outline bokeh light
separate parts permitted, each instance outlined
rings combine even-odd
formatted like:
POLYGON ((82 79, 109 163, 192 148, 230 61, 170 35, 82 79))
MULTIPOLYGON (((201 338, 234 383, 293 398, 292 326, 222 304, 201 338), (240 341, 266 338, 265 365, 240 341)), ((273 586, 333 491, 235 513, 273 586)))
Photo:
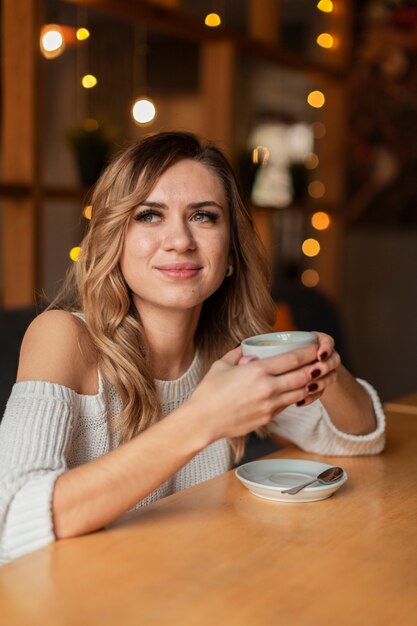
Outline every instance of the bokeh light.
POLYGON ((221 24, 221 20, 220 16, 216 13, 211 13, 206 16, 205 21, 205 25, 211 27, 216 27, 220 25, 221 24))
POLYGON ((320 11, 324 12, 329 13, 333 11, 333 2, 330 0, 321 0, 317 3, 317 7, 320 11))
POLYGON ((82 41, 88 39, 90 36, 90 32, 85 28, 78 28, 76 32, 76 38, 80 41, 82 41))
POLYGON ((302 273, 301 277, 301 281, 303 285, 310 288, 314 287, 318 285, 320 279, 319 275, 317 271, 313 269, 307 269, 302 273))
POLYGON ((312 198, 317 199, 321 198, 324 196, 326 189, 325 190, 325 185, 320 181, 317 180, 310 182, 308 186, 308 193, 312 198))
POLYGON ((69 255, 70 259, 75 262, 78 261, 79 255, 81 251, 81 249, 79 246, 75 246, 77 247, 74 247, 70 250, 69 255))
POLYGON ((325 137, 326 133, 326 127, 324 123, 318 121, 313 123, 311 127, 312 129, 313 134, 316 139, 321 139, 325 137))
POLYGON ((302 247, 302 251, 304 255, 310 257, 314 257, 318 255, 320 251, 320 245, 318 241, 316 239, 312 238, 308 238, 303 242, 302 247))
POLYGON ((65 42, 62 30, 56 25, 47 25, 42 28, 40 42, 40 48, 43 56, 48 59, 54 58, 62 54, 65 48, 65 42))
POLYGON ((319 157, 314 153, 309 153, 306 158, 304 164, 307 170, 313 170, 317 168, 319 164, 319 157))
POLYGON ((323 48, 328 48, 326 49, 332 48, 334 44, 334 40, 332 36, 328 33, 322 33, 317 37, 316 41, 319 46, 323 48))
POLYGON ((318 90, 314 90, 308 94, 307 99, 308 104, 314 108, 322 108, 325 102, 325 97, 323 93, 322 92, 318 90))
POLYGON ((154 120, 156 114, 156 110, 155 106, 151 100, 147 98, 139 98, 134 104, 132 110, 132 115, 135 122, 141 125, 148 124, 154 120))
POLYGON ((88 205, 84 207, 83 214, 86 220, 91 220, 92 214, 92 205, 88 205))
POLYGON ((330 218, 328 214, 326 212, 318 211, 313 214, 311 218, 311 223, 313 227, 317 230, 325 230, 329 227, 330 223, 330 218))
POLYGON ((89 74, 82 76, 81 82, 83 87, 87 89, 94 88, 97 84, 97 79, 94 75, 90 74, 89 74))

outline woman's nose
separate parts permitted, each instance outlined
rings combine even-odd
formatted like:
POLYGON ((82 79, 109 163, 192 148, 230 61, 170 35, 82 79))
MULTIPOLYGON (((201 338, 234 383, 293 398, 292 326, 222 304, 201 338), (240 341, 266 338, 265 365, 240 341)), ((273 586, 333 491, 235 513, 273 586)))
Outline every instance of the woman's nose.
POLYGON ((164 248, 168 250, 170 249, 174 249, 180 252, 195 248, 196 246, 192 231, 188 222, 181 219, 179 219, 170 223, 167 227, 164 240, 164 248))

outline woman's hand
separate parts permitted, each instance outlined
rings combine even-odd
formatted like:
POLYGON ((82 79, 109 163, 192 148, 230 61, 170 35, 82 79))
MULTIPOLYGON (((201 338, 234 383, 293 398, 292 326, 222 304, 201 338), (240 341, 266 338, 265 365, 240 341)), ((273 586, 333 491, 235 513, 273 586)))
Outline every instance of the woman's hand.
POLYGON ((319 347, 312 345, 280 355, 246 362, 239 347, 229 352, 222 358, 214 363, 195 391, 189 402, 195 405, 195 415, 207 433, 210 442, 223 437, 236 437, 266 425, 275 415, 290 405, 308 401, 309 396, 319 394, 323 388, 332 382, 334 375, 333 368, 337 361, 329 352, 334 352, 329 340, 323 336, 319 343, 319 347), (328 351, 326 362, 317 363, 318 353, 328 351), (318 389, 308 389, 311 384, 318 385, 318 389), (314 378, 316 369, 320 372, 316 377, 318 384, 314 378))
POLYGON ((298 406, 306 406, 310 404, 321 397, 326 388, 337 380, 337 372, 341 362, 340 356, 335 350, 335 344, 333 338, 325 333, 315 332, 318 338, 318 344, 316 360, 311 368, 310 373, 313 380, 308 386, 309 390, 309 394, 304 402, 298 403, 298 406))

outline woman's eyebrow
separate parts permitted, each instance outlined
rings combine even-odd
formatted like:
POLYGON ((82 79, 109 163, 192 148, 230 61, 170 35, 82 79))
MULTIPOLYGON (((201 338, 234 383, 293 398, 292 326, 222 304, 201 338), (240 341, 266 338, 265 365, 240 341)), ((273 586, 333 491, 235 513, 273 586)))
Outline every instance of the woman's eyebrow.
MULTIPOLYGON (((224 210, 223 206, 217 202, 213 200, 205 200, 199 202, 191 203, 187 206, 193 209, 198 209, 211 206, 215 206, 222 210, 224 210)), ((167 209, 168 207, 165 203, 157 202, 146 200, 141 202, 139 206, 145 206, 150 208, 167 209)))
POLYGON ((217 202, 213 200, 207 200, 203 201, 194 203, 190 203, 188 206, 191 208, 196 209, 203 208, 209 206, 215 206, 223 210, 224 208, 222 205, 217 202))

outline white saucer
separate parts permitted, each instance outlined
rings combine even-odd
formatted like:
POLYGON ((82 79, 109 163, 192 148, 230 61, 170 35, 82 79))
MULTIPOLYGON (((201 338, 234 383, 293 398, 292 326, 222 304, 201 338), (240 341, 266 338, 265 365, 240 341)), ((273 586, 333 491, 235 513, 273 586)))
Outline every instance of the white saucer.
POLYGON ((320 473, 331 466, 321 462, 293 459, 273 459, 249 462, 235 469, 236 476, 249 490, 253 494, 264 499, 286 502, 308 502, 321 500, 329 497, 345 483, 348 477, 346 471, 337 482, 326 485, 318 482, 305 488, 295 495, 283 494, 282 491, 313 479, 320 473))

